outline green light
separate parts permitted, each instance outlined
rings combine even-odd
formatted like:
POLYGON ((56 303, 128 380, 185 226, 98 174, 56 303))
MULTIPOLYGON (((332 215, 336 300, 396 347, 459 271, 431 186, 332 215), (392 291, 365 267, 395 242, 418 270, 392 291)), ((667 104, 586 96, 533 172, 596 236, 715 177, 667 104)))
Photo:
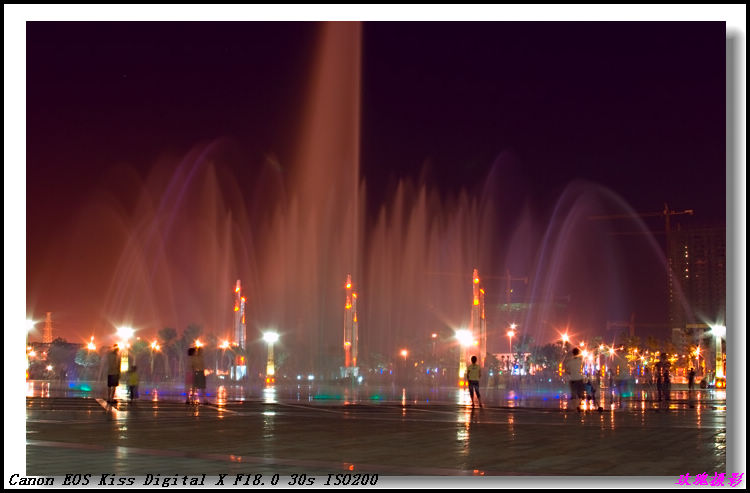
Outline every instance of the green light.
POLYGON ((314 396, 314 399, 323 400, 341 400, 341 396, 339 395, 334 395, 321 394, 314 396))

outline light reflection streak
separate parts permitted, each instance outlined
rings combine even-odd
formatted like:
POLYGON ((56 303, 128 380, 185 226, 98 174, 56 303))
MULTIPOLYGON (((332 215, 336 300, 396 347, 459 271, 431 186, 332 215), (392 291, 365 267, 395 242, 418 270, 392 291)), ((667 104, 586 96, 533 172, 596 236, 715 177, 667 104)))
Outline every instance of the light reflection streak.
POLYGON ((216 395, 216 402, 217 406, 221 408, 225 407, 227 402, 227 398, 226 387, 222 385, 218 387, 216 395))
POLYGON ((514 423, 515 425, 515 420, 514 416, 511 412, 508 416, 508 421, 509 429, 511 440, 515 440, 516 437, 514 423))
POLYGON ((471 398, 468 389, 459 389, 457 392, 457 402, 459 405, 466 406, 470 406, 471 404, 471 398))
POLYGON ((275 387, 267 387, 263 389, 263 402, 266 403, 273 404, 277 402, 276 399, 276 391, 275 387))

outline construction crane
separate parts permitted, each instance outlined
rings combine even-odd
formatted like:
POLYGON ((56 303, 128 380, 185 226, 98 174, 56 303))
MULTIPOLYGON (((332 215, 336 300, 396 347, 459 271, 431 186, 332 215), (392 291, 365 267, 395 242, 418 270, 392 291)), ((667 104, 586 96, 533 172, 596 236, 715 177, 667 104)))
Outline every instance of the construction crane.
MULTIPOLYGON (((671 210, 665 202, 663 210, 658 212, 636 213, 596 216, 590 216, 588 220, 630 219, 636 217, 664 217, 665 225, 665 242, 667 266, 667 279, 668 289, 671 294, 674 281, 671 236, 671 230, 670 217, 678 215, 694 215, 694 209, 688 209, 681 211, 671 210)), ((607 328, 613 327, 627 327, 631 336, 633 336, 635 327, 637 325, 641 327, 653 327, 659 324, 636 324, 632 315, 630 322, 607 322, 607 328)), ((620 234, 642 235, 647 234, 654 234, 654 232, 648 231, 647 232, 619 233, 620 234)))
POLYGON ((629 336, 631 337, 635 336, 635 327, 649 329, 649 328, 664 329, 669 329, 670 328, 668 324, 660 323, 635 323, 635 314, 633 311, 629 321, 607 321, 606 326, 607 333, 608 332, 613 329, 617 329, 624 328, 628 329, 629 336))
MULTIPOLYGON (((621 214, 613 215, 590 216, 588 220, 599 220, 622 219, 628 219, 636 217, 664 217, 665 221, 665 233, 668 239, 671 231, 670 221, 670 217, 676 215, 693 215, 695 210, 691 209, 680 211, 671 210, 665 202, 664 206, 664 210, 657 212, 621 214)), ((638 232, 634 234, 646 234, 638 232)))

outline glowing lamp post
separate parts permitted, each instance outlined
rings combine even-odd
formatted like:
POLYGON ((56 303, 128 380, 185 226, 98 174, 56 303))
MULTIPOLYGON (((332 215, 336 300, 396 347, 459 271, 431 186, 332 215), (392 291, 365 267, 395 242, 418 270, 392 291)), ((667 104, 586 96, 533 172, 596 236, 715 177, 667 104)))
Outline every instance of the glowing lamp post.
POLYGON ((471 347, 473 343, 473 335, 471 331, 466 329, 461 329, 456 331, 456 337, 460 345, 459 354, 459 385, 463 385, 464 381, 463 379, 465 375, 467 365, 466 362, 466 354, 467 348, 471 347))
POLYGON ((275 342, 279 340, 279 335, 274 332, 265 332, 263 335, 263 339, 267 342, 268 346, 267 374, 267 382, 269 384, 275 373, 273 354, 273 346, 275 342))
MULTIPOLYGON (((28 319, 26 319, 26 336, 25 340, 26 352, 26 368, 29 369, 29 352, 33 352, 29 347, 29 332, 34 329, 35 321, 28 319)), ((28 371, 27 376, 28 378, 28 371)))
POLYGON ((698 345, 694 353, 696 360, 696 371, 700 370, 700 345, 698 345))
POLYGON ((722 340, 726 334, 726 327, 717 325, 711 327, 711 332, 715 338, 715 359, 715 378, 724 378, 725 376, 723 366, 723 361, 722 340))
POLYGON ((26 328, 26 346, 28 346, 28 342, 29 332, 33 330, 36 322, 33 321, 33 320, 27 319, 25 324, 26 328))
POLYGON ((150 373, 152 380, 153 381, 154 381, 153 377, 154 369, 154 352, 160 350, 160 346, 156 340, 154 340, 150 345, 151 350, 150 355, 150 373))
POLYGON ((117 327, 117 335, 119 340, 118 345, 121 350, 125 349, 125 351, 122 351, 120 368, 121 372, 127 372, 129 368, 128 352, 127 350, 130 346, 128 340, 132 337, 134 333, 134 329, 127 326, 117 327))

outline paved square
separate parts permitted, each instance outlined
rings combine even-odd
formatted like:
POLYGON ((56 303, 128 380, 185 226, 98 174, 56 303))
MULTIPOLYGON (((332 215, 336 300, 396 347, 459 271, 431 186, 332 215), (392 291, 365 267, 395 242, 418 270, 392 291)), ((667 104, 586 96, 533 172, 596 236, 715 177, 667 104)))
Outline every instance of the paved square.
POLYGON ((668 408, 658 409, 658 404, 643 398, 621 406, 604 401, 605 411, 564 411, 565 395, 519 399, 499 390, 486 392, 486 407, 473 409, 459 401, 464 397, 459 391, 453 391, 458 401, 404 397, 401 401, 381 398, 350 401, 340 395, 294 393, 288 390, 239 401, 217 400, 197 406, 186 405, 179 393, 154 400, 150 392, 135 403, 121 401, 113 407, 94 397, 27 397, 27 475, 57 475, 77 473, 132 475, 161 474, 280 473, 325 474, 351 470, 389 475, 475 475, 674 476, 726 470, 726 403, 704 392, 699 401, 689 401, 684 394, 676 391, 668 408))

